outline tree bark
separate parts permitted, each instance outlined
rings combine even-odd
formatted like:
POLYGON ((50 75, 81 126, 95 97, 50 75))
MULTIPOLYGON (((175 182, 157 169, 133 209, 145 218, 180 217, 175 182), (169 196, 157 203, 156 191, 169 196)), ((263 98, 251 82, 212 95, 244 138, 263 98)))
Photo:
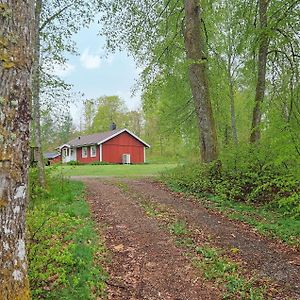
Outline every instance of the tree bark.
POLYGON ((34 140, 36 149, 35 152, 37 161, 38 175, 39 182, 40 186, 45 187, 46 183, 45 176, 44 160, 42 151, 41 138, 41 131, 40 108, 40 20, 42 5, 42 0, 36 0, 35 13, 35 41, 34 50, 35 48, 34 55, 33 73, 32 92, 32 96, 33 124, 34 140))
POLYGON ((34 24, 34 0, 0 0, 0 88, 0 300, 19 300, 30 299, 29 286, 27 274, 27 262, 25 248, 25 209, 27 201, 28 187, 29 145, 29 131, 31 94, 30 89, 33 54, 34 24))
POLYGON ((255 100, 255 105, 253 111, 251 131, 250 138, 250 143, 255 143, 259 142, 261 135, 261 120, 262 118, 261 105, 264 99, 265 94, 266 76, 266 70, 268 49, 269 41, 268 36, 266 31, 267 29, 267 12, 269 0, 259 0, 259 9, 260 31, 259 49, 258 60, 258 69, 255 100))
POLYGON ((231 128, 233 141, 236 145, 238 143, 238 139, 236 123, 235 107, 234 90, 234 83, 231 68, 231 56, 229 56, 228 61, 228 72, 229 88, 230 106, 231 124, 231 128))
POLYGON ((184 4, 185 14, 185 29, 184 33, 185 47, 188 61, 190 62, 189 69, 189 78, 198 120, 201 158, 203 162, 207 163, 216 160, 218 157, 217 144, 217 138, 211 103, 210 98, 208 82, 208 75, 207 70, 208 66, 206 48, 203 29, 201 25, 200 18, 201 9, 199 0, 185 0, 184 4))

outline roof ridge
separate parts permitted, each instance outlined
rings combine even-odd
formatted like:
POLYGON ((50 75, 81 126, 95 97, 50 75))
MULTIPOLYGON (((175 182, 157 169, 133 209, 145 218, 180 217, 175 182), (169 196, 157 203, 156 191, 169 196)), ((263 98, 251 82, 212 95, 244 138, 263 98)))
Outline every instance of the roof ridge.
POLYGON ((77 137, 69 141, 63 145, 58 148, 60 148, 64 146, 65 145, 68 147, 80 146, 96 144, 100 144, 105 142, 116 136, 121 133, 126 131, 127 132, 142 143, 148 147, 150 147, 150 146, 137 136, 126 128, 121 128, 117 129, 111 130, 105 132, 93 133, 93 134, 77 136, 77 137))

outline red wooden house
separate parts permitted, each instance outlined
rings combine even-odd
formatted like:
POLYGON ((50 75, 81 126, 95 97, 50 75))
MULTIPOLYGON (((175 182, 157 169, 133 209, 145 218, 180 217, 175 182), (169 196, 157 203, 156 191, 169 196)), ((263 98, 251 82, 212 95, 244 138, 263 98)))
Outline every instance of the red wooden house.
POLYGON ((127 129, 115 129, 110 131, 88 135, 80 136, 62 145, 58 148, 61 154, 62 162, 65 163, 71 161, 77 161, 83 163, 91 163, 96 161, 114 163, 144 163, 146 160, 146 148, 150 147, 148 144, 127 129))

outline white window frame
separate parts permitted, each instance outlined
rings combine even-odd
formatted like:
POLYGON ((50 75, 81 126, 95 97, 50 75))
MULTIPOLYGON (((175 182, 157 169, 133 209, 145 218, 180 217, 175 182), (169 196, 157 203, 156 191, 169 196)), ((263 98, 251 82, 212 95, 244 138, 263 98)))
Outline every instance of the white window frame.
POLYGON ((96 145, 92 145, 91 147, 90 145, 90 157, 96 157, 97 154, 96 145), (93 152, 94 150, 94 154, 93 152))
POLYGON ((88 147, 84 146, 83 148, 82 146, 82 158, 87 158, 88 156, 88 147), (84 148, 85 150, 85 156, 84 153, 84 148))

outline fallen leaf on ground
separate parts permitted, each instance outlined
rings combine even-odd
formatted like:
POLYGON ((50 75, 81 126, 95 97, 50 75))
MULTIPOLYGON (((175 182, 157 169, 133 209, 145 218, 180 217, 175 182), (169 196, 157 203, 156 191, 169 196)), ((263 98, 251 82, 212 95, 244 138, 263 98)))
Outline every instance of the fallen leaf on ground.
POLYGON ((231 248, 230 251, 234 254, 238 253, 239 251, 239 249, 237 248, 231 248))
POLYGON ((124 247, 124 245, 123 244, 119 244, 119 245, 113 247, 114 249, 115 250, 120 252, 123 251, 124 247))
POLYGON ((300 260, 292 260, 294 261, 289 261, 289 263, 295 265, 300 266, 300 260))

